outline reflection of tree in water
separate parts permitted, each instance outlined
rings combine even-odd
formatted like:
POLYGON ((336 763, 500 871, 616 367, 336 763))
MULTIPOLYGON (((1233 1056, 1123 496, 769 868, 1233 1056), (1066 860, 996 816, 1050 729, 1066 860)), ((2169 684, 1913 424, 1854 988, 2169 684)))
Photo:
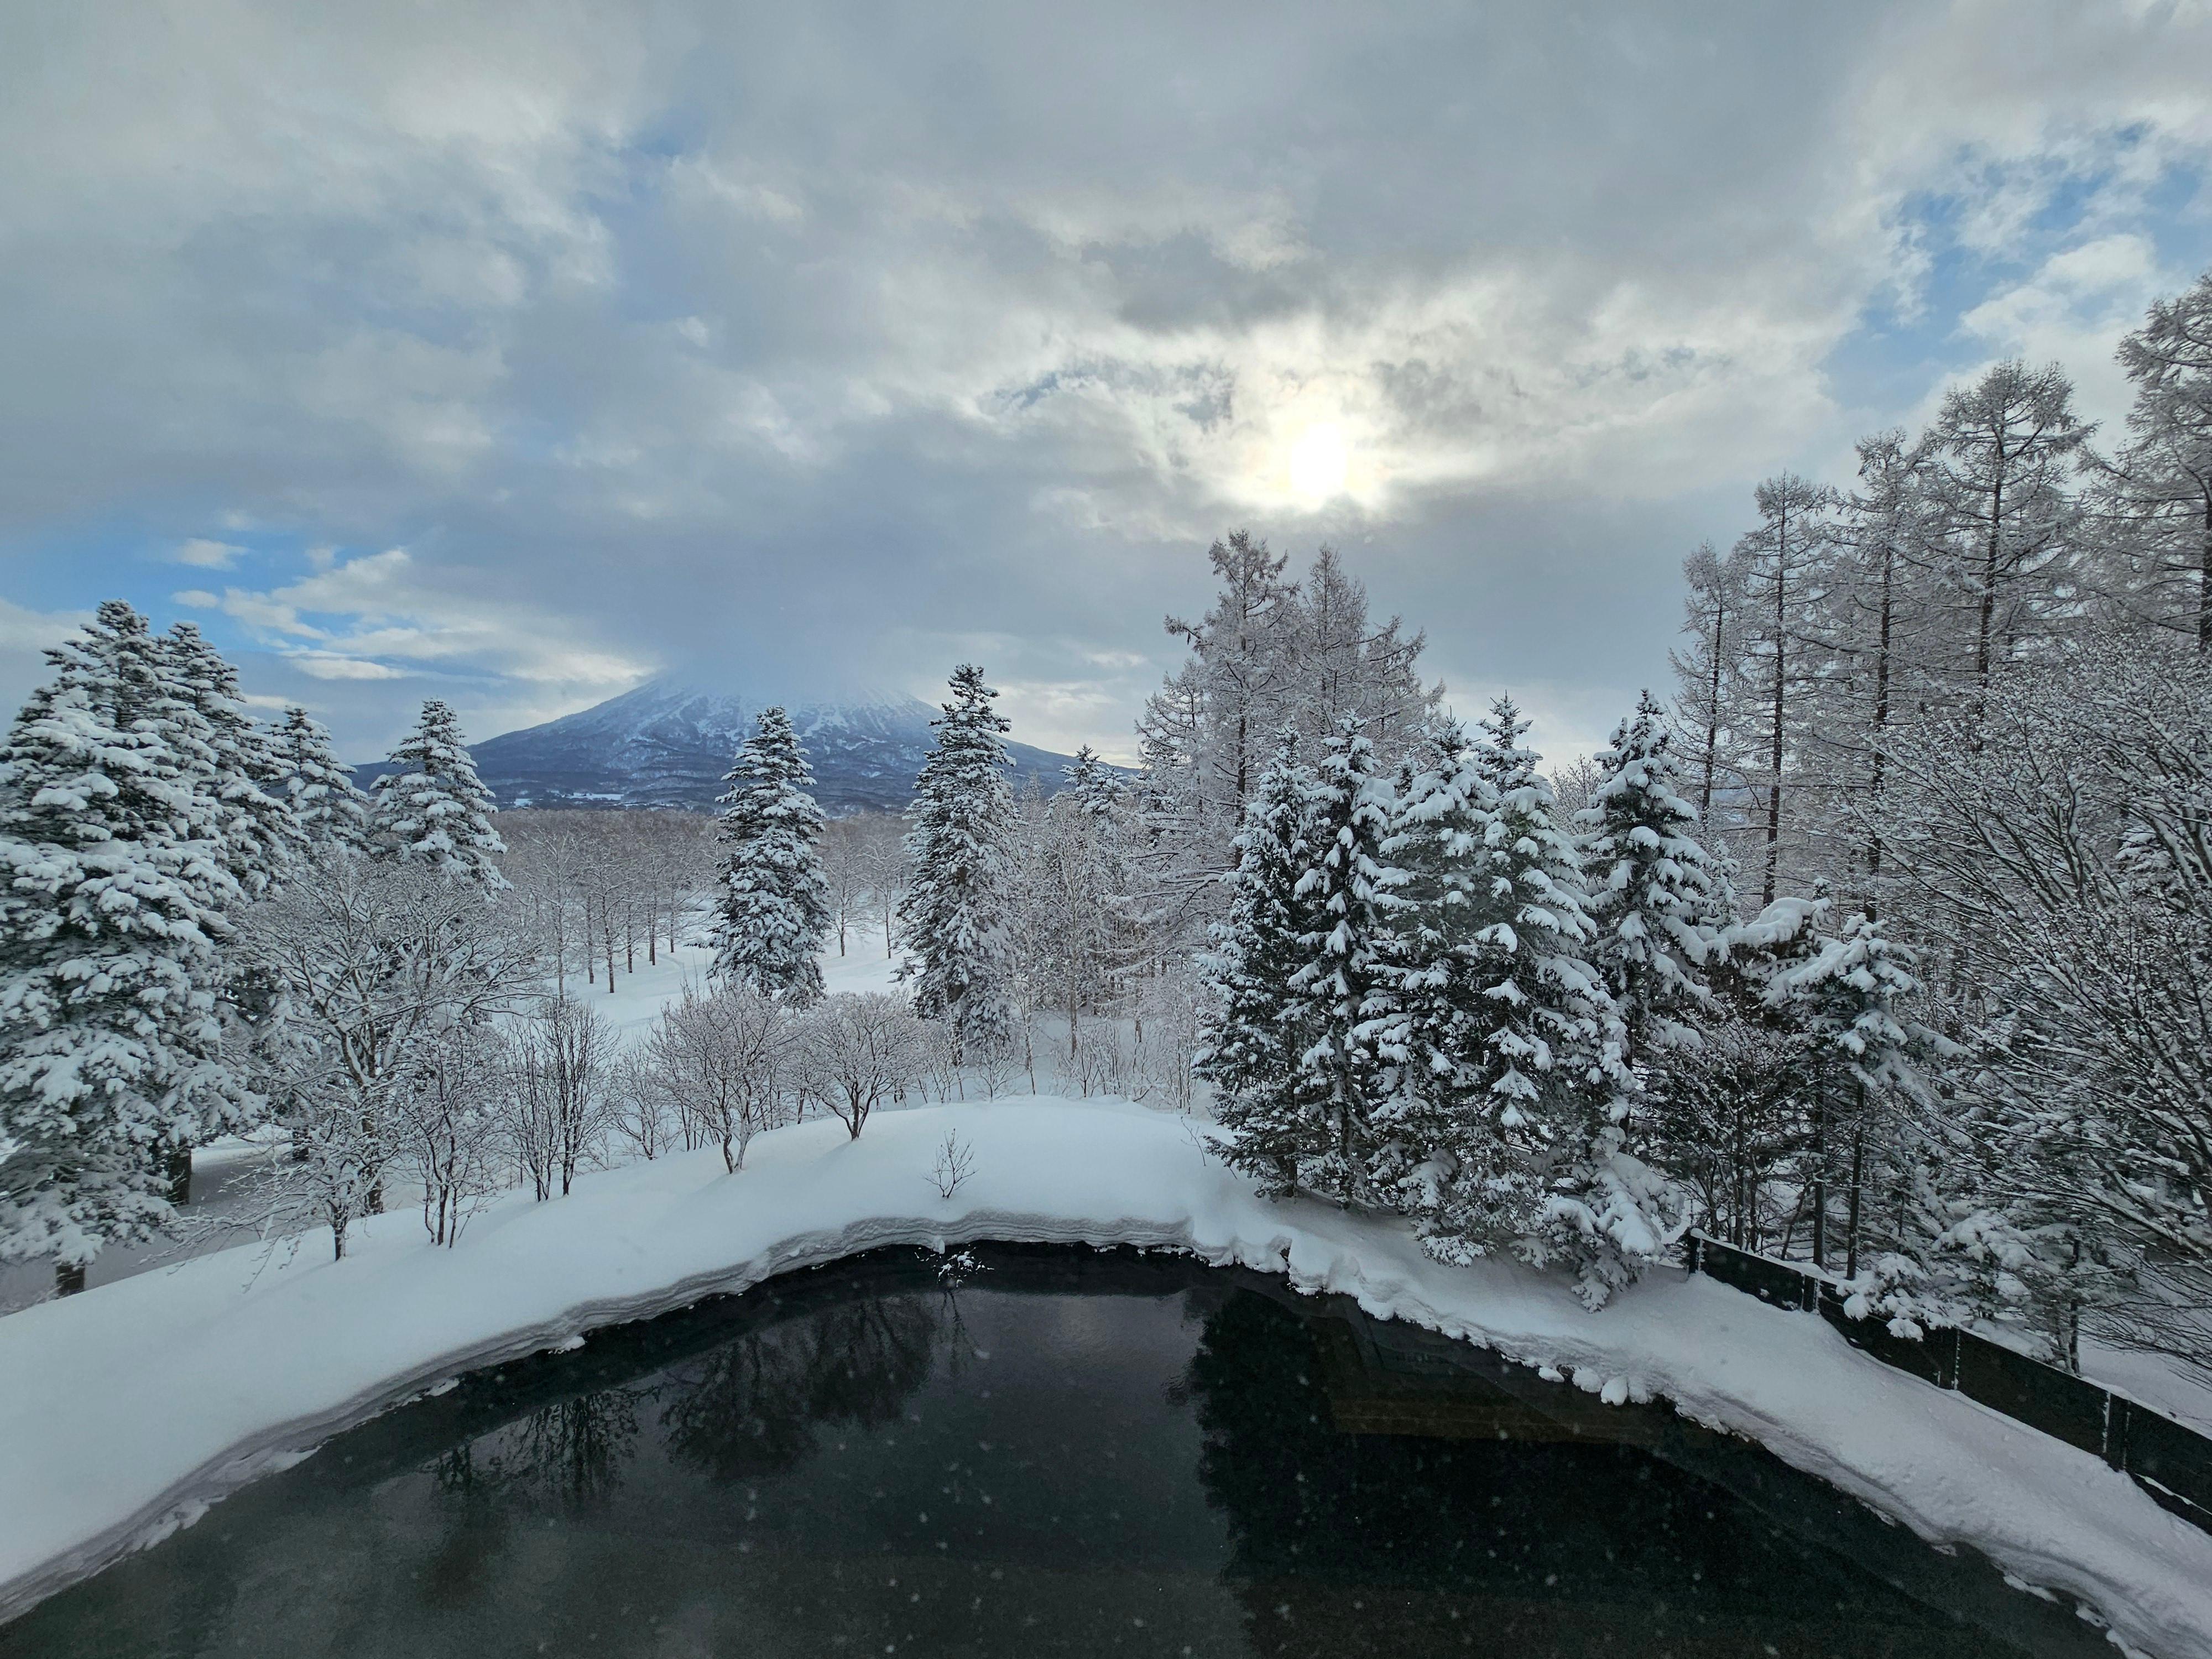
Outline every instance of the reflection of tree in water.
POLYGON ((629 1460, 638 1427, 635 1391, 612 1388, 557 1401, 440 1456, 432 1471, 441 1492, 466 1498, 523 1499, 574 1510, 590 1507, 610 1497, 621 1483, 623 1466, 629 1460))
MULTIPOLYGON (((1255 1654, 1335 1659, 1372 1652, 1729 1651, 1832 1651, 1838 1625, 1859 1632, 1846 1650, 1867 1653, 1956 1653, 1959 1633, 1844 1563, 1762 1522, 1717 1489, 1634 1446, 1575 1441, 1561 1431, 1510 1440, 1337 1431, 1328 1387, 1364 1386, 1359 1378, 1331 1377, 1310 1321, 1262 1296, 1238 1291, 1208 1316, 1188 1378, 1204 1442, 1199 1471, 1210 1499, 1228 1518, 1233 1553, 1228 1575, 1245 1607, 1248 1638, 1255 1654), (1801 1624, 1813 1608, 1837 1610, 1828 1630, 1801 1624)), ((1468 1376, 1463 1399, 1505 1401, 1478 1377, 1468 1376)))
POLYGON ((811 1312, 765 1330, 746 1334, 667 1372, 668 1400, 660 1414, 672 1452, 722 1480, 748 1478, 792 1467, 812 1450, 817 1428, 840 1424, 866 1426, 898 1421, 908 1398, 929 1376, 939 1319, 929 1297, 872 1297, 811 1312))
POLYGON ((448 1504, 447 1529, 424 1573, 424 1596, 435 1607, 466 1606, 487 1588, 518 1504, 581 1512, 602 1503, 617 1489, 638 1429, 635 1392, 614 1388, 558 1401, 442 1454, 431 1467, 432 1480, 448 1504))

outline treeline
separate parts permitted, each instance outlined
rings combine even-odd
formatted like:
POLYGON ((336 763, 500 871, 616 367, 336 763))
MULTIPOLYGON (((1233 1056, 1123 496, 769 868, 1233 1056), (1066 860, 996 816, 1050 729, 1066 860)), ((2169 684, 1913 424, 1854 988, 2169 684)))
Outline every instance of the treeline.
POLYGON ((1349 677, 1301 652, 1281 562, 1246 540, 1214 550, 1224 594, 1146 720, 1156 915, 1231 894, 1208 958, 1217 999, 1202 1068, 1219 1082, 1239 1160, 1267 1182, 1403 1209, 1445 1260, 1504 1249, 1574 1263, 1595 1301, 1692 1224, 1855 1278, 1860 1308, 1900 1321, 1996 1319, 2077 1364, 2083 1333, 2212 1363, 2212 277, 2153 311, 2119 355, 2137 390, 2123 440, 2100 450, 2060 369, 2006 362, 1948 395, 1928 432, 1869 438, 1849 489, 1783 476, 1755 491, 1756 523, 1728 553, 1696 552, 1675 703, 1640 707, 1605 753, 1561 778, 1572 812, 1524 754, 1509 705, 1474 733, 1425 713, 1401 628, 1363 629, 1349 677), (1236 776, 1249 778, 1231 881, 1212 881, 1236 776), (1336 731, 1314 737, 1363 675, 1336 731))
POLYGON ((567 1190, 579 1168, 716 1145, 734 1170, 752 1133, 817 1110, 839 1116, 854 1135, 883 1101, 994 1096, 1048 1074, 1060 1087, 1189 1102, 1194 1027, 1188 974, 1154 995, 1166 977, 1109 906, 1120 780, 1086 752, 1067 800, 1012 793, 1001 720, 977 669, 958 672, 914 815, 823 821, 790 721, 771 708, 736 757, 717 820, 677 813, 521 812, 496 817, 450 707, 434 701, 366 796, 301 709, 265 726, 249 717, 233 669, 186 623, 160 635, 131 606, 114 601, 61 647, 0 751, 0 1255, 51 1257, 69 1291, 100 1249, 176 1226, 196 1146, 225 1134, 264 1134, 275 1145, 243 1212, 221 1223, 286 1232, 325 1224, 341 1255, 354 1224, 403 1188, 419 1194, 429 1237, 449 1243, 484 1196, 521 1183, 543 1198, 567 1190), (591 996, 702 939, 712 960, 633 1042, 592 1008, 591 996), (825 995, 817 957, 876 929, 908 949, 913 996, 825 995), (1067 1041, 1039 1053, 1035 1018, 1046 1009, 1066 1018, 1067 1041))
MULTIPOLYGON (((2212 1011, 2206 1003, 2212 850, 2212 275, 2157 305, 2118 351, 2135 393, 2123 430, 2100 434, 2077 414, 2064 370, 2008 362, 1948 393, 1926 431, 1881 433, 1861 442, 1856 479, 1834 486, 1785 475, 1758 487, 1755 523, 1727 553, 1693 554, 1678 704, 1701 804, 1751 892, 1832 892, 1838 909, 1875 915, 1924 964, 1920 1016, 1941 1036, 1941 1060, 1923 1063, 1929 1107, 1892 1109, 1863 1154, 1896 1194, 1886 1229, 1895 1278, 1946 1307, 2041 1326, 2069 1357, 2081 1327, 2205 1363, 2212 1355, 2212 1011)), ((1830 1175, 1833 1147, 1794 1154, 1806 1186, 1830 1175)), ((1765 1110, 1787 1122, 1802 1087, 1767 1091, 1765 1110)))

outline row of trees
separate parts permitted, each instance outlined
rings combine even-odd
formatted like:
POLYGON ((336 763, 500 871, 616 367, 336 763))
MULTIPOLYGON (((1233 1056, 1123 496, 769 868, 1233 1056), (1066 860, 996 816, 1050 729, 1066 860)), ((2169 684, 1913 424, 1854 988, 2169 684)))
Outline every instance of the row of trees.
MULTIPOLYGON (((2118 352, 2136 392, 2124 431, 2101 446, 2060 366, 2004 362, 1948 394, 1926 432, 1878 434, 1860 444, 1857 479, 1842 489, 1788 475, 1758 487, 1756 524, 1724 555, 1700 548, 1686 567, 1691 590, 1677 706, 1699 805, 1760 898, 1825 890, 1873 915, 1928 965, 1920 1015, 1945 1044, 1919 1097, 1878 1090, 1848 1154, 1885 1193, 1886 1285, 1895 1305, 1990 1314, 2041 1328, 2058 1353, 2074 1355, 2082 1328, 2205 1364, 2212 1353, 2212 1079, 2204 1073, 2212 787, 2212 275, 2154 307, 2118 352)), ((1731 1031, 1712 1050, 1771 1132, 1783 1190, 1820 1191, 1833 1145, 1814 1156, 1799 1083, 1746 1032, 1731 1031)))
MULTIPOLYGON (((80 634, 47 653, 53 677, 27 702, 0 749, 0 1254, 56 1257, 67 1289, 106 1242, 141 1237, 168 1219, 196 1142, 289 1112, 306 1121, 337 1096, 369 1103, 392 1085, 392 1041, 381 1018, 340 1043, 318 1034, 318 1012, 387 998, 390 982, 427 971, 403 941, 435 933, 445 970, 420 996, 418 1027, 447 1029, 469 1015, 481 975, 465 954, 457 970, 441 920, 410 902, 428 885, 483 894, 505 886, 494 860, 502 849, 450 708, 431 702, 372 799, 357 791, 319 726, 297 708, 268 727, 247 716, 234 671, 188 623, 160 635, 127 604, 107 602, 80 634), (404 894, 373 915, 354 905, 349 921, 368 923, 356 957, 376 960, 379 983, 343 982, 329 957, 287 947, 278 931, 316 915, 317 889, 295 878, 313 870, 333 891, 371 863, 409 872, 404 894)), ((327 932, 347 925, 323 907, 327 932)))
MULTIPOLYGON (((2206 1076, 2212 774, 2212 278, 2153 313, 2121 355, 2139 390, 2124 444, 2100 454, 2059 370, 2005 363, 1949 396, 1929 433, 1868 440, 1854 491, 1778 477, 1756 491, 1759 523, 1727 556, 1698 553, 1675 704, 1642 706, 1604 754, 1543 779, 1506 708, 1474 733, 1439 717, 1417 673, 1419 637, 1332 598, 1365 647, 1333 655, 1307 649, 1306 596, 1261 543, 1236 536, 1212 550, 1222 593, 1201 627, 1173 627, 1194 648, 1139 726, 1146 749, 1103 918, 1121 971, 1212 925, 1204 1057, 1240 1163, 1269 1184, 1402 1208, 1447 1260, 1500 1249, 1573 1262, 1596 1301, 1690 1224, 1856 1277, 1867 1305, 1901 1320, 1997 1318, 2077 1363, 2084 1329, 2203 1364, 2212 1352, 2212 1079, 2206 1076)), ((1333 556, 1310 579, 1336 596, 1358 591, 1333 556)))

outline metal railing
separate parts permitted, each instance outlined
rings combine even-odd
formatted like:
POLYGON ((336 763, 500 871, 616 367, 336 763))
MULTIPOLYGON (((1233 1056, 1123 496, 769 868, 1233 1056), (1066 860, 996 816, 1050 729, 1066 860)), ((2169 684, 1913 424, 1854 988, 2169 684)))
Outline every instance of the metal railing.
POLYGON ((1881 1317, 1850 1318, 1832 1279, 1810 1268, 1757 1255, 1695 1233, 1688 1241, 1689 1267, 1790 1311, 1818 1312, 1856 1347, 1941 1388, 1953 1389, 2031 1427, 2102 1457, 2112 1468, 2128 1473, 2164 1507, 2212 1531, 2212 1437, 2076 1376, 1964 1330, 1938 1327, 1917 1339, 1894 1335, 1881 1317))

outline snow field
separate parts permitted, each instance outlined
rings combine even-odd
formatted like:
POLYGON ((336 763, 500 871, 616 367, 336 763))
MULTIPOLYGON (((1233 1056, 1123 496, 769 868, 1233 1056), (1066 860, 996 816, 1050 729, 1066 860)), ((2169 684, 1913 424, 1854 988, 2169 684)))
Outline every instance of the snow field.
POLYGON ((1032 1097, 884 1114, 854 1143, 836 1121, 812 1121, 756 1139, 746 1170, 727 1176, 711 1150, 583 1176, 572 1196, 540 1204, 511 1194, 475 1218, 455 1250, 433 1249, 410 1213, 374 1218, 342 1263, 309 1241, 294 1257, 234 1249, 0 1319, 0 1615, 174 1528, 254 1475, 296 1459, 327 1436, 469 1369, 577 1342, 596 1326, 648 1316, 784 1272, 891 1243, 939 1248, 984 1239, 1164 1248, 1284 1275, 1302 1290, 1348 1293, 1369 1310, 1485 1343, 1614 1401, 1662 1397, 1697 1420, 1753 1437, 1936 1543, 1978 1548, 2019 1580, 2085 1602, 2128 1649, 2163 1656, 2212 1655, 2212 1538, 2167 1514, 2102 1462, 1856 1353, 1820 1321, 1776 1311, 1707 1279, 1656 1273, 1594 1316, 1561 1281, 1503 1261, 1448 1269, 1423 1258, 1402 1224, 1305 1200, 1271 1205, 1208 1154, 1201 1126, 1123 1103, 1032 1097), (975 1174, 943 1200, 928 1172, 947 1131, 975 1148, 975 1174))

